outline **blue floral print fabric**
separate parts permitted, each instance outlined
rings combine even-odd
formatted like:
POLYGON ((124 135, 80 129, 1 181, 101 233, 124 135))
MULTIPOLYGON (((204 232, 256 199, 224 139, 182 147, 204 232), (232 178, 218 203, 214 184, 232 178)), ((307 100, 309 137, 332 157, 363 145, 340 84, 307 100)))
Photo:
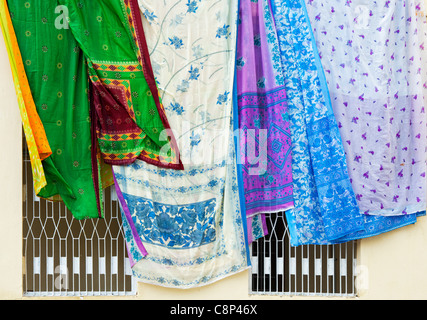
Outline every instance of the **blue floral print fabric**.
POLYGON ((294 200, 295 208, 286 212, 291 239, 291 245, 296 246, 306 244, 325 244, 338 243, 372 236, 399 228, 416 222, 417 216, 424 214, 422 211, 414 215, 407 215, 395 217, 380 217, 365 215, 360 211, 348 172, 346 155, 332 105, 323 67, 311 27, 311 23, 303 0, 270 0, 280 43, 282 62, 286 75, 287 92, 290 113, 293 144, 292 154, 293 160, 294 200))
POLYGON ((114 166, 116 185, 122 195, 121 199, 123 223, 128 251, 131 257, 133 274, 139 281, 162 286, 177 288, 189 288, 203 286, 246 269, 250 266, 246 234, 246 218, 240 202, 236 154, 233 132, 233 100, 238 0, 202 1, 140 1, 139 3, 151 61, 162 101, 179 148, 184 170, 161 169, 139 161, 129 166, 114 166), (141 252, 139 241, 147 251, 145 258, 141 252))
POLYGON ((363 218, 359 213, 355 196, 348 177, 344 151, 335 119, 330 104, 328 92, 321 80, 322 69, 316 56, 316 49, 310 41, 311 37, 309 24, 304 13, 304 8, 299 1, 289 0, 273 0, 271 4, 280 46, 282 64, 285 75, 285 81, 291 123, 294 193, 294 208, 286 211, 292 245, 313 244, 322 244, 334 241, 347 235, 363 229, 363 218))

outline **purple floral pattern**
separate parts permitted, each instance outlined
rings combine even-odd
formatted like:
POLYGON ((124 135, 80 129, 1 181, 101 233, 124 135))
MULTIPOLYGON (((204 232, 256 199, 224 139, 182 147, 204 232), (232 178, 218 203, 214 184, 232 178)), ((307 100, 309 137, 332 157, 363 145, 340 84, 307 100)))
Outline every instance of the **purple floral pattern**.
POLYGON ((424 106, 427 74, 425 50, 426 28, 425 18, 422 13, 424 4, 421 0, 369 1, 348 1, 336 0, 320 1, 306 0, 307 9, 312 25, 317 45, 328 83, 332 104, 344 145, 351 181, 361 213, 373 215, 393 216, 415 213, 426 209, 426 174, 427 143, 426 118, 424 106))

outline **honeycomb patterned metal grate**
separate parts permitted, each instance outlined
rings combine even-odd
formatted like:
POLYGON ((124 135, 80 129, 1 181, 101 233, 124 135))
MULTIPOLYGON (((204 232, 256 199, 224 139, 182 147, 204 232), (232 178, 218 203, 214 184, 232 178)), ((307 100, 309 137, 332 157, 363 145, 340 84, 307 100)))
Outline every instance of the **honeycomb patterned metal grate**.
POLYGON ((30 160, 24 146, 23 178, 23 296, 105 296, 136 295, 136 286, 131 271, 122 229, 122 224, 120 210, 113 186, 104 190, 105 219, 98 219, 76 220, 62 202, 54 202, 39 198, 34 194, 30 160))

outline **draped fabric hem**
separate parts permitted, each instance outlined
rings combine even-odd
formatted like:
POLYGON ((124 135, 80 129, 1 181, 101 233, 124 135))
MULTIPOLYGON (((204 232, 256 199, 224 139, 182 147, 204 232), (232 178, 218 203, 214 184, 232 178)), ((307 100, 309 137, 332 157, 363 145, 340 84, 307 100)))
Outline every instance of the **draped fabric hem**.
POLYGON ((341 223, 325 228, 326 237, 328 241, 333 242, 340 239, 345 237, 350 234, 364 230, 364 223, 362 215, 345 220, 341 223))
POLYGON ((247 227, 248 239, 248 243, 251 243, 263 237, 268 236, 269 232, 266 220, 266 215, 264 214, 260 214, 259 217, 258 228, 254 231, 253 221, 253 217, 247 219, 247 223, 248 229, 247 227))
POLYGON ((288 203, 283 205, 279 205, 267 207, 262 207, 264 208, 253 210, 255 211, 248 210, 247 214, 247 218, 249 218, 255 216, 259 214, 273 214, 290 210, 295 208, 293 201, 292 203, 288 203))
POLYGON ((380 229, 376 229, 376 231, 371 233, 367 233, 360 235, 349 236, 344 238, 345 239, 337 239, 335 243, 342 243, 350 241, 358 240, 362 239, 376 236, 407 226, 415 224, 417 221, 418 217, 425 215, 425 210, 424 212, 420 212, 412 214, 407 220, 399 224, 391 226, 388 228, 380 229))
POLYGON ((420 202, 422 203, 413 204, 398 208, 377 210, 373 211, 370 210, 365 213, 368 214, 372 216, 376 216, 389 217, 400 216, 417 213, 423 211, 423 209, 427 206, 426 202, 420 202), (389 210, 393 213, 388 214, 389 210))
MULTIPOLYGON (((238 270, 230 272, 214 278, 209 281, 201 283, 199 283, 196 285, 192 285, 180 286, 179 289, 187 290, 196 288, 200 288, 217 282, 230 277, 231 276, 239 274, 251 268, 251 267, 246 264, 242 264, 238 269, 238 270)), ((168 285, 164 283, 160 283, 154 280, 150 280, 146 279, 141 276, 138 275, 137 272, 133 272, 133 277, 139 282, 147 284, 159 286, 160 287, 177 289, 177 287, 172 285, 168 285)))

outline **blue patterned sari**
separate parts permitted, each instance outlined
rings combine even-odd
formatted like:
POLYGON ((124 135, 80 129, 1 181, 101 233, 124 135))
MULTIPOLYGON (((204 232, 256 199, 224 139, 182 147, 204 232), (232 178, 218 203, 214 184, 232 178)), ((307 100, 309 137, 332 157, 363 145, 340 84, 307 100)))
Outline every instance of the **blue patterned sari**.
POLYGON ((280 42, 282 62, 286 75, 288 102, 291 118, 291 125, 293 141, 293 160, 294 200, 295 208, 286 212, 291 238, 291 245, 295 246, 309 244, 325 244, 338 243, 372 236, 417 222, 416 215, 410 215, 392 218, 367 216, 360 213, 348 173, 344 149, 331 104, 328 88, 304 2, 303 0, 270 0, 280 42))
POLYGON ((363 229, 363 218, 359 213, 355 197, 348 176, 346 165, 345 156, 334 115, 330 106, 328 91, 321 80, 322 69, 316 57, 316 49, 309 40, 311 36, 309 26, 299 1, 291 1, 275 0, 271 3, 280 45, 283 69, 285 73, 285 78, 291 124, 294 191, 294 202, 295 208, 286 211, 292 245, 311 244, 321 244, 333 241, 353 232, 363 229))

